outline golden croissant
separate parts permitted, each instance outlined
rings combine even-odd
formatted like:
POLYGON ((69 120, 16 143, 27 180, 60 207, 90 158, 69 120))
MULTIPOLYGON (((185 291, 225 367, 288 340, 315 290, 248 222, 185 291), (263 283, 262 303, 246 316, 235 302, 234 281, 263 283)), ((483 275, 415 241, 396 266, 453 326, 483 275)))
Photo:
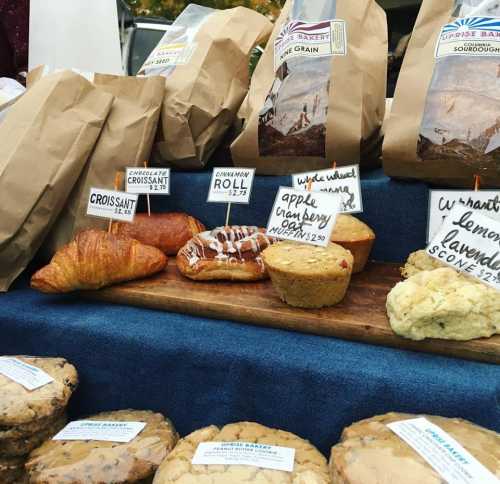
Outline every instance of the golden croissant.
POLYGON ((46 293, 62 293, 77 290, 86 290, 97 289, 120 282, 146 277, 156 273, 164 269, 167 263, 167 257, 157 248, 143 244, 129 237, 111 234, 104 231, 91 229, 79 233, 74 240, 60 249, 54 256, 49 264, 41 269, 32 276, 31 287, 46 293))

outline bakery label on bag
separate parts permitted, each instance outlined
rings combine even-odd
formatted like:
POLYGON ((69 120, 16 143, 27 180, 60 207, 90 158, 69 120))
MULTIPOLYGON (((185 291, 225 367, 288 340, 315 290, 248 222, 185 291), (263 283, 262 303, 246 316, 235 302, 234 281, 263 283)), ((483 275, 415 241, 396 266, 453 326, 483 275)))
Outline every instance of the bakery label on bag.
POLYGON ((213 171, 208 198, 207 202, 222 203, 249 204, 254 178, 255 173, 255 169, 241 168, 214 168, 213 171))
POLYGON ((321 57, 338 55, 345 56, 347 52, 346 31, 345 21, 336 19, 317 22, 313 22, 291 21, 283 26, 275 41, 274 58, 275 73, 284 62, 296 57, 321 57))
POLYGON ((104 189, 91 188, 87 208, 87 215, 103 218, 129 222, 133 222, 137 206, 138 195, 124 192, 104 189))
POLYGON ((338 168, 302 173, 293 175, 293 187, 297 189, 307 190, 311 183, 311 191, 327 192, 340 195, 342 201, 340 211, 342 213, 361 213, 363 210, 361 188, 361 184, 359 174, 359 165, 352 165, 338 168))
POLYGON ((328 245, 341 204, 341 199, 339 195, 321 192, 307 192, 287 187, 280 187, 270 216, 267 228, 267 234, 276 238, 296 241, 324 247, 328 245))
POLYGON ((471 275, 500 291, 500 223, 476 211, 457 203, 450 212, 439 231, 427 248, 428 254, 459 271, 471 275))
POLYGON ((126 192, 131 193, 159 195, 170 195, 170 168, 126 168, 126 192))
POLYGON ((16 358, 10 357, 0 357, 0 373, 6 377, 19 384, 30 391, 35 390, 54 381, 52 377, 36 366, 30 365, 16 358))
POLYGON ((408 420, 390 423, 386 426, 414 449, 448 484, 495 484, 500 482, 491 472, 478 461, 451 436, 439 427, 422 417, 408 420))
POLYGON ((442 29, 436 46, 435 57, 440 58, 448 56, 460 55, 475 56, 500 56, 500 17, 464 17, 446 25, 442 29))
POLYGON ((457 203, 480 212, 485 215, 500 222, 500 191, 496 190, 481 190, 477 191, 469 190, 430 190, 429 197, 429 214, 428 219, 427 242, 433 239, 439 230, 449 212, 457 203))
POLYGON ((199 444, 192 460, 192 465, 243 465, 275 470, 290 472, 294 470, 295 448, 282 447, 256 443, 238 442, 204 442, 199 444))
POLYGON ((147 60, 142 68, 167 67, 188 64, 192 57, 197 47, 197 43, 186 43, 183 42, 179 43, 174 43, 162 45, 160 44, 147 60))
POLYGON ((146 424, 143 422, 119 421, 80 420, 71 422, 52 438, 52 440, 84 440, 103 441, 127 443, 133 439, 142 431, 146 424))

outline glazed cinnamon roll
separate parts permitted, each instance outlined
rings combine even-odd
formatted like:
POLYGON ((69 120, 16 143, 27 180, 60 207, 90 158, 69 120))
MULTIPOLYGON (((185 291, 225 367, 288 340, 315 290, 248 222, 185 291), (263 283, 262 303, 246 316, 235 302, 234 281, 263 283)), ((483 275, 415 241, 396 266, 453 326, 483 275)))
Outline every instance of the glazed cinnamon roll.
POLYGON ((196 280, 220 280, 255 281, 264 279, 268 276, 261 257, 261 252, 274 243, 275 239, 266 235, 266 230, 258 227, 240 226, 228 226, 201 233, 192 238, 179 252, 177 258, 177 265, 181 273, 188 278, 196 280))

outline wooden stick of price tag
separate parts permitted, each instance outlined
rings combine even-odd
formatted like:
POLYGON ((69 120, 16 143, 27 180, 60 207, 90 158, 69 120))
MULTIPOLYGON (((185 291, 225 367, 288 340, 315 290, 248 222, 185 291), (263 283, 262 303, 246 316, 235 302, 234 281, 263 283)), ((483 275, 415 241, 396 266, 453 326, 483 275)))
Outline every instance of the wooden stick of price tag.
POLYGON ((333 161, 333 166, 331 167, 335 170, 337 167, 337 162, 335 161, 333 161))
POLYGON ((231 203, 228 203, 227 207, 226 218, 225 225, 228 226, 229 226, 229 222, 231 207, 231 203))
POLYGON ((480 175, 474 175, 474 191, 476 192, 480 190, 480 175))
MULTIPOLYGON (((148 192, 146 195, 147 199, 147 204, 148 214, 149 218, 151 215, 150 198, 150 196, 148 192)), ((148 166, 148 162, 146 161, 144 161, 144 168, 147 168, 148 166)))
MULTIPOLYGON (((114 186, 114 190, 117 191, 119 190, 121 183, 121 179, 122 173, 117 171, 115 175, 114 186)), ((113 221, 113 219, 109 219, 108 233, 111 233, 113 221)))

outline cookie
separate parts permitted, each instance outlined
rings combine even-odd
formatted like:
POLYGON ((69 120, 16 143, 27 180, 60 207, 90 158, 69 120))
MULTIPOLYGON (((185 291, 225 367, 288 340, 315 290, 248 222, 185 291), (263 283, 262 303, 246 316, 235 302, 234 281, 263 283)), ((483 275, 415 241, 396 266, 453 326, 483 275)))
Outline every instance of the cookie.
POLYGON ((35 390, 29 391, 21 385, 1 374, 0 375, 0 430, 5 431, 15 426, 28 424, 43 418, 50 417, 64 410, 70 397, 79 382, 75 367, 62 358, 51 358, 20 356, 14 356, 18 359, 41 369, 54 378, 54 381, 35 390))
POLYGON ((326 459, 316 448, 307 441, 291 433, 266 427, 256 423, 243 422, 227 425, 220 429, 215 426, 206 427, 195 432, 180 440, 176 447, 159 467, 152 484, 238 484, 242 483, 283 484, 301 483, 308 484, 330 484, 326 459), (243 465, 192 465, 192 459, 200 442, 231 442, 235 441, 255 443, 296 448, 294 468, 293 472, 288 472, 243 465))
POLYGON ((45 429, 55 423, 65 412, 62 410, 49 417, 44 417, 44 418, 35 420, 26 424, 16 425, 18 426, 0 428, 0 446, 2 441, 8 439, 18 439, 32 436, 32 435, 41 430, 45 429))
POLYGON ((40 429, 31 435, 19 438, 14 438, 4 439, 0 441, 0 455, 5 456, 21 456, 29 454, 34 449, 40 446, 45 441, 52 437, 54 435, 66 425, 67 419, 65 414, 62 414, 45 428, 40 429))
POLYGON ((172 424, 160 414, 147 411, 124 410, 112 412, 105 412, 88 418, 85 420, 128 421, 146 422, 146 426, 134 439, 127 443, 96 441, 47 441, 40 447, 32 452, 26 464, 31 484, 52 484, 56 482, 66 482, 74 484, 134 483, 151 477, 159 465, 169 453, 177 441, 178 436, 172 424))
MULTIPOLYGON (((334 484, 369 484, 392 483, 417 484, 438 484, 445 482, 430 465, 413 449, 387 427, 388 423, 416 418, 415 415, 391 413, 355 423, 343 431, 341 442, 332 448, 330 460, 330 471, 334 484)), ((464 420, 432 416, 425 417, 450 435, 456 440, 482 464, 498 477, 500 477, 500 434, 482 428, 464 420)))
POLYGON ((422 340, 426 338, 437 338, 463 341, 483 337, 489 337, 500 332, 500 298, 496 290, 476 280, 458 273, 451 268, 442 268, 429 271, 423 271, 396 285, 388 294, 386 306, 391 327, 396 334, 414 340, 422 340))
POLYGON ((5 484, 24 484, 28 482, 24 467, 25 459, 21 458, 14 458, 0 457, 0 483, 5 484))

